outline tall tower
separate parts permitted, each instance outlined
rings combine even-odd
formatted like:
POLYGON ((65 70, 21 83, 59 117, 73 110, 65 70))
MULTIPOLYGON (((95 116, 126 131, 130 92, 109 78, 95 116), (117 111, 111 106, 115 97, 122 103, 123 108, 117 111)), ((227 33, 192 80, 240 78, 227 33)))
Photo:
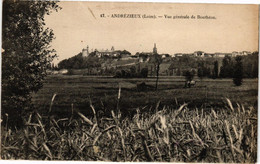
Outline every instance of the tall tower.
POLYGON ((157 52, 156 43, 154 43, 153 53, 156 54, 157 54, 157 52))
POLYGON ((114 52, 115 51, 114 46, 112 46, 111 51, 114 52))
POLYGON ((85 50, 85 48, 82 49, 82 56, 84 57, 88 57, 89 53, 89 46, 87 46, 85 50))

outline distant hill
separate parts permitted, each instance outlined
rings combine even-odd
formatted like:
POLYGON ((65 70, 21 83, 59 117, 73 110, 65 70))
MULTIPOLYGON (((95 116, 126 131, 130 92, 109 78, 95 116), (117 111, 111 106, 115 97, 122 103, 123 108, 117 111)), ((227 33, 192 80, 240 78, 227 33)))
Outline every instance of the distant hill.
MULTIPOLYGON (((118 54, 114 55, 105 55, 98 57, 95 52, 90 53, 87 57, 84 56, 80 53, 68 59, 62 60, 58 65, 58 69, 69 69, 68 74, 72 74, 97 75, 107 75, 111 76, 115 75, 116 71, 124 70, 129 71, 130 69, 138 71, 140 71, 145 67, 148 71, 148 76, 155 76, 155 66, 152 59, 154 59, 154 54, 150 53, 138 53, 134 55, 130 55, 125 49, 124 51, 118 51, 118 54)), ((203 71, 204 76, 211 77, 213 76, 213 69, 217 70, 221 77, 224 74, 223 78, 224 77, 232 77, 232 72, 228 73, 231 75, 225 76, 225 68, 223 66, 223 60, 230 60, 230 65, 235 62, 235 57, 228 55, 222 57, 223 53, 215 55, 209 55, 208 57, 205 52, 204 56, 200 55, 188 54, 179 54, 173 57, 168 54, 163 54, 159 55, 162 60, 160 67, 159 74, 170 76, 175 75, 179 76, 184 74, 182 73, 188 70, 193 71, 197 75, 197 70, 203 71)), ((258 52, 254 52, 242 56, 242 59, 244 71, 244 77, 257 77, 258 73, 258 52)))

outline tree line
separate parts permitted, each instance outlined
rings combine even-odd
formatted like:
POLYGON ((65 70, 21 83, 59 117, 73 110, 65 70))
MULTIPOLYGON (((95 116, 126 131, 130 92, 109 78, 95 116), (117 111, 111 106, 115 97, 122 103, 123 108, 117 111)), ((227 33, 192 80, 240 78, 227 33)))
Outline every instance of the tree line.
MULTIPOLYGON (((181 57, 173 58, 169 61, 171 64, 167 70, 167 75, 178 75, 176 76, 184 75, 187 70, 191 69, 194 75, 197 74, 201 78, 207 77, 215 79, 216 78, 232 78, 236 61, 234 57, 226 56, 221 60, 220 58, 209 58, 193 57, 186 55, 181 57)), ((82 56, 82 54, 80 53, 68 59, 62 60, 58 65, 58 69, 69 69, 67 70, 76 69, 84 69, 88 70, 85 74, 112 75, 118 77, 137 77, 137 75, 134 75, 127 67, 123 69, 119 67, 115 64, 113 68, 108 66, 113 60, 121 58, 121 55, 115 57, 103 56, 102 58, 98 58, 93 51, 87 58, 82 56)), ((256 78, 258 75, 258 51, 248 55, 242 56, 243 78, 256 78)), ((159 64, 166 62, 161 60, 160 58, 160 62, 157 61, 155 57, 151 56, 148 62, 148 66, 150 74, 157 75, 160 69, 156 68, 161 65, 159 64)), ((123 50, 119 53, 122 54, 123 50)), ((72 70, 68 72, 73 72, 72 70)))
POLYGON ((216 78, 233 78, 235 73, 237 73, 237 69, 241 69, 241 76, 244 78, 257 78, 258 76, 258 52, 252 52, 254 53, 248 55, 235 57, 225 56, 222 61, 222 63, 220 63, 216 59, 213 63, 209 64, 207 62, 203 61, 198 62, 198 67, 197 71, 198 77, 203 78, 203 77, 216 78), (237 68, 238 66, 238 62, 239 64, 239 68, 237 68), (218 65, 221 64, 221 66, 218 65))
POLYGON ((86 57, 82 56, 82 53, 79 53, 71 58, 65 59, 58 63, 58 68, 61 69, 85 69, 85 68, 89 69, 94 68, 101 67, 101 64, 107 61, 115 59, 120 59, 125 54, 130 55, 131 53, 125 50, 121 51, 119 50, 115 52, 119 55, 115 56, 111 56, 105 55, 101 58, 97 57, 96 55, 96 51, 90 53, 88 57, 86 57))
POLYGON ((88 57, 84 57, 83 58, 82 53, 80 53, 70 58, 66 59, 65 59, 58 63, 58 68, 61 69, 80 69, 89 68, 100 67, 101 65, 100 58, 96 57, 94 52, 91 52, 88 57))

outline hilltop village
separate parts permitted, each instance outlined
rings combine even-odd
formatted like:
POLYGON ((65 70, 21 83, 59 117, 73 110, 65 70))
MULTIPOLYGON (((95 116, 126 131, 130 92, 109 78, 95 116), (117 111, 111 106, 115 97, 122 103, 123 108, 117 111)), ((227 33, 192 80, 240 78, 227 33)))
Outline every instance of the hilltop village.
POLYGON ((227 65, 232 66, 236 56, 242 56, 244 61, 243 63, 245 72, 249 71, 251 73, 246 73, 245 76, 251 77, 256 71, 258 64, 257 52, 249 52, 247 51, 227 53, 222 53, 218 52, 214 53, 209 53, 201 51, 196 51, 192 53, 161 54, 157 49, 156 42, 149 52, 137 52, 133 54, 126 50, 116 50, 114 46, 109 49, 90 49, 88 45, 78 54, 68 59, 62 60, 58 65, 55 70, 50 73, 55 74, 66 74, 97 75, 114 76, 123 71, 130 74, 137 74, 142 72, 146 72, 147 76, 155 76, 156 72, 156 59, 160 59, 160 67, 159 74, 165 76, 182 76, 186 70, 192 71, 194 75, 201 75, 207 77, 212 77, 227 76, 229 70, 227 65))
MULTIPOLYGON (((161 55, 162 58, 175 57, 189 56, 192 57, 222 57, 222 58, 226 56, 235 57, 239 55, 246 55, 251 54, 251 52, 245 51, 239 52, 235 51, 231 53, 217 53, 219 52, 213 53, 206 53, 202 51, 196 51, 193 53, 186 53, 188 54, 181 53, 177 53, 171 56, 172 55, 166 54, 158 54, 156 44, 154 44, 153 51, 149 52, 138 52, 134 55, 125 50, 123 51, 119 50, 115 50, 114 46, 113 45, 111 49, 101 50, 95 49, 95 50, 90 53, 92 53, 94 52, 95 55, 100 58, 105 57, 117 57, 121 59, 122 60, 126 60, 136 58, 140 59, 139 60, 139 62, 149 61, 149 57, 155 54, 161 55), (121 53, 124 52, 126 53, 121 53)), ((88 57, 90 54, 89 50, 89 46, 86 46, 88 47, 82 49, 82 56, 84 57, 88 57)))

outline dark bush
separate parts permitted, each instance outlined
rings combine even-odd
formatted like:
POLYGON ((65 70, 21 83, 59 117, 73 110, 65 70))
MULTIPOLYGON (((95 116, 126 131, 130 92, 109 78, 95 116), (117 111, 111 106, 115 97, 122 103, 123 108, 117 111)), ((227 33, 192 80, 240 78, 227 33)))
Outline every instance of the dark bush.
POLYGON ((126 71, 125 70, 121 70, 121 76, 122 78, 126 77, 126 71))
POLYGON ((73 70, 74 69, 68 69, 67 75, 74 75, 75 74, 73 70))
POLYGON ((194 77, 194 73, 191 71, 185 71, 184 74, 186 81, 192 81, 193 77, 194 77))
POLYGON ((148 74, 148 68, 142 68, 140 73, 142 78, 147 78, 148 74))
POLYGON ((134 76, 134 74, 133 76, 129 70, 123 70, 125 71, 125 75, 124 78, 130 78, 134 76))
POLYGON ((116 71, 116 73, 114 77, 119 78, 123 77, 122 76, 121 71, 116 71))
POLYGON ((147 68, 143 68, 140 73, 136 73, 136 70, 134 66, 129 69, 127 69, 117 70, 114 76, 114 77, 119 78, 146 78, 148 75, 148 70, 147 68))
POLYGON ((234 68, 233 78, 233 82, 236 86, 240 86, 242 83, 243 76, 243 72, 242 57, 240 56, 238 56, 235 58, 236 62, 234 68))
POLYGON ((135 66, 131 66, 130 69, 131 74, 134 78, 136 75, 136 67, 135 66))
POLYGON ((145 82, 141 82, 143 83, 137 83, 137 91, 141 92, 139 91, 145 91, 147 88, 145 82))

